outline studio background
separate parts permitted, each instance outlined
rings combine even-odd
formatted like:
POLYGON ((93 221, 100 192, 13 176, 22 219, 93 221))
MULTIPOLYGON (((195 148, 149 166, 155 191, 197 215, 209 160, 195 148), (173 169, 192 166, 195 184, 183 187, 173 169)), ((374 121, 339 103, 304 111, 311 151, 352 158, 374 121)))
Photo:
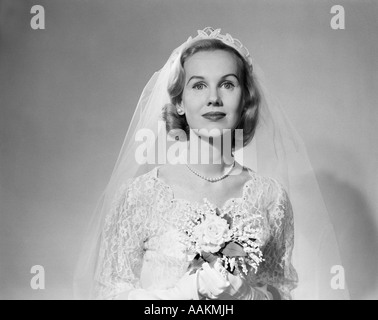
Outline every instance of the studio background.
POLYGON ((269 88, 280 100, 290 118, 305 142, 337 234, 351 299, 378 299, 378 142, 378 107, 377 55, 378 6, 376 1, 262 1, 255 1, 81 0, 48 1, 0 0, 0 164, 1 168, 0 211, 0 299, 72 299, 72 273, 79 254, 83 231, 110 176, 140 94, 149 77, 164 64, 171 51, 200 29, 209 26, 218 27, 242 41, 263 70, 269 88), (336 4, 343 5, 345 12, 345 30, 333 30, 330 25, 331 7, 336 4), (37 4, 45 8, 45 30, 33 30, 30 25, 32 6, 37 4), (30 285, 33 265, 42 265, 45 271, 45 290, 33 290, 30 285))

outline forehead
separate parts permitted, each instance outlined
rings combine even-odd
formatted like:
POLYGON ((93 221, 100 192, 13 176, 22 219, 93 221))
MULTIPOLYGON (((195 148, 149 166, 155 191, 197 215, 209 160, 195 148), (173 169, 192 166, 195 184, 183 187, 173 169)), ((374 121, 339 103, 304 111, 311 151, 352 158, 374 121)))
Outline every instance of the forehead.
POLYGON ((184 64, 184 68, 186 76, 186 78, 194 75, 199 76, 209 77, 214 76, 214 77, 218 76, 222 77, 223 75, 232 73, 237 74, 239 73, 237 59, 234 54, 223 50, 216 50, 212 51, 201 51, 196 53, 187 59, 184 64))

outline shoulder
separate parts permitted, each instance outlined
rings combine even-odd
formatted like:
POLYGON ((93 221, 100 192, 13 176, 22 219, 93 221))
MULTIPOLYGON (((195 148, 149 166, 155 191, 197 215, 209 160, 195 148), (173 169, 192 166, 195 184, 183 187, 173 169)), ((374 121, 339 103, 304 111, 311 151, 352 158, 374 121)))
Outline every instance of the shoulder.
POLYGON ((279 224, 280 226, 282 221, 286 221, 285 224, 293 220, 293 215, 291 203, 289 197, 288 192, 285 187, 282 183, 275 179, 270 177, 266 177, 269 186, 267 190, 268 197, 269 201, 267 207, 271 221, 281 221, 279 224))
POLYGON ((259 184, 265 186, 266 188, 271 190, 271 192, 278 193, 286 192, 285 191, 286 189, 282 183, 276 179, 272 177, 260 174, 252 169, 245 166, 244 165, 244 170, 249 173, 250 179, 250 180, 254 181, 259 184))
POLYGON ((272 177, 261 175, 252 170, 251 175, 254 181, 252 185, 257 188, 256 192, 260 195, 259 198, 260 203, 265 210, 270 226, 274 232, 280 232, 286 228, 293 226, 293 211, 287 190, 283 183, 272 177))
POLYGON ((245 167, 248 171, 250 176, 250 183, 257 189, 262 193, 266 201, 267 206, 275 205, 281 201, 289 201, 288 193, 286 188, 283 183, 272 177, 260 174, 253 170, 249 168, 245 167))
POLYGON ((288 193, 286 187, 281 182, 276 179, 271 177, 267 177, 266 180, 267 178, 268 183, 272 198, 276 199, 277 201, 284 200, 288 200, 288 193))
POLYGON ((117 191, 115 199, 119 201, 126 198, 130 200, 134 198, 137 198, 147 193, 148 195, 148 190, 155 187, 156 167, 145 173, 135 177, 129 178, 123 181, 120 185, 117 191))
POLYGON ((154 168, 149 170, 149 171, 134 178, 130 179, 130 186, 134 188, 142 188, 144 189, 153 187, 156 180, 158 167, 154 167, 154 168))

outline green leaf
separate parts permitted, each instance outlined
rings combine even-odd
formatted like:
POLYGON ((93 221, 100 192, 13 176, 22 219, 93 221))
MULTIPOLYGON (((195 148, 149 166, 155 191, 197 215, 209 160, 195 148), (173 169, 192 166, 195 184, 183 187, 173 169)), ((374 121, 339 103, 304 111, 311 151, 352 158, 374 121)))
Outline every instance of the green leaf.
POLYGON ((244 251, 242 246, 241 245, 234 242, 229 242, 220 252, 224 255, 228 257, 241 257, 246 256, 246 253, 244 251))
POLYGON ((205 262, 202 257, 198 254, 197 254, 193 260, 191 262, 188 267, 189 273, 189 274, 193 274, 194 273, 199 269, 201 268, 203 263, 205 262))
POLYGON ((202 267, 203 263, 207 262, 208 263, 213 266, 215 262, 218 257, 222 255, 216 253, 216 254, 206 252, 202 252, 200 256, 198 253, 190 263, 188 267, 189 274, 193 274, 199 269, 202 267))
POLYGON ((219 256, 215 254, 207 252, 202 252, 201 255, 204 260, 210 264, 215 261, 216 261, 219 256))
POLYGON ((232 218, 228 215, 227 214, 222 217, 222 218, 226 220, 230 228, 232 227, 232 218))

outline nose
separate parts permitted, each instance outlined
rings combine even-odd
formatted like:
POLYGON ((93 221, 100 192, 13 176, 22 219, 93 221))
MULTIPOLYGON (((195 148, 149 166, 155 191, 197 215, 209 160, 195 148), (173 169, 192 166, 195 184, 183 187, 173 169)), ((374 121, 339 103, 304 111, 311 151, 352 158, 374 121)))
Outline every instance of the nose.
POLYGON ((217 89, 212 89, 211 91, 210 89, 208 100, 207 106, 220 106, 222 105, 222 101, 219 95, 219 93, 217 89))

